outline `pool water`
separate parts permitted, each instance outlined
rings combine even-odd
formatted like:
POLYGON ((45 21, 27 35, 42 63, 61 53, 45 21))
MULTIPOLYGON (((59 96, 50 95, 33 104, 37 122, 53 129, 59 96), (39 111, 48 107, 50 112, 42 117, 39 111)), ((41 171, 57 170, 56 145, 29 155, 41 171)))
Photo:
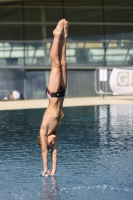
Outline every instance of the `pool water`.
MULTIPOLYGON (((49 177, 45 178, 40 175, 43 169, 41 154, 41 151, 36 142, 42 117, 45 109, 22 110, 10 111, 0 111, 0 200, 84 200, 132 200, 133 198, 133 105, 105 105, 103 106, 74 107, 64 108, 65 115, 62 124, 58 133, 59 142, 58 145, 58 167, 55 177, 49 177)), ((51 163, 49 158, 50 166, 51 168, 51 163)))

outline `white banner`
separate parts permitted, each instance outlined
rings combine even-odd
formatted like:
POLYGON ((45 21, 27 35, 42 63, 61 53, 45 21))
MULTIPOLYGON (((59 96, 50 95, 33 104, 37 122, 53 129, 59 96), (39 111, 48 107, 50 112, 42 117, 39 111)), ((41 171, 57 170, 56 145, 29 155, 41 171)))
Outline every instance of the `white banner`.
POLYGON ((99 69, 99 80, 102 81, 107 81, 107 69, 99 69))
POLYGON ((133 94, 133 70, 116 69, 115 69, 113 69, 110 77, 110 86, 112 90, 114 95, 129 95, 133 94))

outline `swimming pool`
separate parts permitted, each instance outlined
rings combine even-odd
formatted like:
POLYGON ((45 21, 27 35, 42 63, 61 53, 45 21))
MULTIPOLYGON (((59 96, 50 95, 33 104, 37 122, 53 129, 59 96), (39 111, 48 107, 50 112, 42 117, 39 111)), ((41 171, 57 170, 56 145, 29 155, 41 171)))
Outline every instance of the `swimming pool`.
POLYGON ((64 109, 65 115, 63 122, 58 134, 59 139, 58 152, 58 166, 56 176, 47 178, 41 177, 42 168, 41 149, 37 146, 36 142, 40 124, 42 119, 43 113, 45 109, 21 110, 13 111, 0 111, 0 200, 52 200, 83 200, 81 199, 88 200, 116 200, 132 200, 133 198, 133 115, 133 105, 106 105, 102 106, 72 107, 64 109))

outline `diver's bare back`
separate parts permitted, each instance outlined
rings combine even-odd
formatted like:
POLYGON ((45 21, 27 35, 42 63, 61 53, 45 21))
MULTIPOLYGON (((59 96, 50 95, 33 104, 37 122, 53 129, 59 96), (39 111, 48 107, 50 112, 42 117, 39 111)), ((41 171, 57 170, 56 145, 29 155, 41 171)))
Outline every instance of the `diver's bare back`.
POLYGON ((59 127, 62 121, 63 116, 64 118, 63 107, 63 102, 64 98, 51 98, 50 100, 49 98, 49 103, 48 107, 45 112, 43 118, 42 122, 41 127, 46 134, 47 136, 51 134, 56 134, 59 127), (45 132, 44 130, 45 128, 45 132))

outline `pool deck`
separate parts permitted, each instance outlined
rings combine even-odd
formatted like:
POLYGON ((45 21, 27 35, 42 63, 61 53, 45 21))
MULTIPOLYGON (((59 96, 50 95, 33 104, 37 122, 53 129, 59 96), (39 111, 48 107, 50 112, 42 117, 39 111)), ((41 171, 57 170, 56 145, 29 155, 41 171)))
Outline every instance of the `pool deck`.
MULTIPOLYGON (((106 96, 105 99, 101 99, 98 97, 93 97, 75 98, 65 98, 64 103, 64 107, 83 106, 98 105, 102 105, 119 104, 133 104, 133 96, 106 96)), ((37 100, 27 100, 9 101, 0 101, 0 110, 10 110, 27 109, 33 109, 42 108, 46 108, 48 104, 48 100, 46 99, 39 99, 37 100)))

